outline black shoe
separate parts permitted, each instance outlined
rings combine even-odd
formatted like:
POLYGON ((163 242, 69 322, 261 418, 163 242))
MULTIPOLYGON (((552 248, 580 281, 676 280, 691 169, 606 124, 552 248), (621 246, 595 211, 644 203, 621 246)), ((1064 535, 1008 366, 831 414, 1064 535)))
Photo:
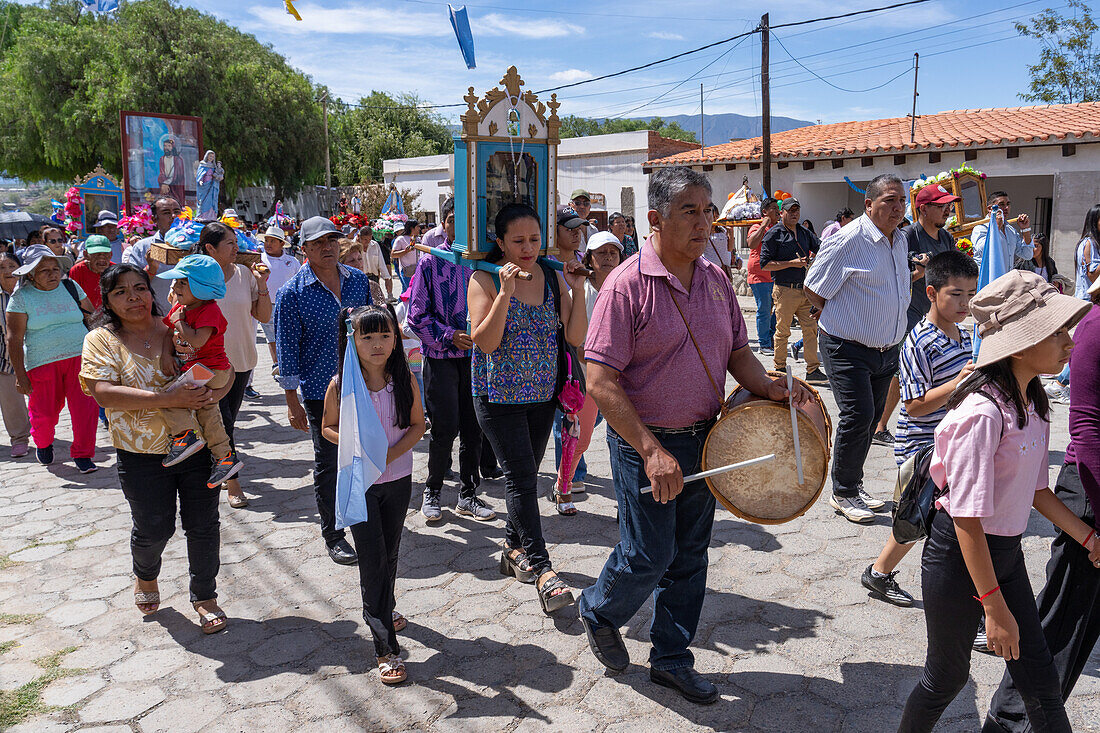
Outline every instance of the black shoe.
POLYGON ((337 564, 344 565, 357 565, 358 558, 354 550, 345 538, 341 538, 334 543, 328 546, 327 550, 330 559, 337 564))
POLYGON ((261 398, 261 394, 256 391, 253 387, 247 386, 244 391, 244 396, 248 398, 253 400, 261 398))
POLYGON ((620 672, 626 669, 629 665, 629 655, 618 629, 613 627, 592 627, 582 613, 579 613, 579 617, 585 630, 588 642, 594 655, 604 666, 613 671, 620 672))
POLYGON ((894 605, 904 607, 912 606, 914 601, 913 597, 899 586, 895 579, 896 571, 877 577, 872 572, 872 566, 868 566, 863 573, 861 579, 861 584, 877 596, 894 605))
POLYGON ((656 684, 676 690, 685 698, 692 702, 704 704, 714 703, 718 697, 718 691, 715 685, 704 679, 697 671, 690 667, 685 667, 671 670, 650 669, 650 679, 656 684))
POLYGON ((498 466, 489 471, 482 471, 482 478, 489 480, 494 480, 499 479, 504 477, 504 473, 502 469, 498 466))
POLYGON ((219 487, 225 482, 235 476, 243 466, 243 462, 240 461, 234 450, 214 465, 207 483, 208 488, 214 489, 219 487))
POLYGON ((162 467, 170 467, 183 461, 206 446, 205 440, 198 436, 194 430, 188 430, 172 438, 169 451, 162 461, 162 467))
POLYGON ((895 437, 887 430, 881 430, 874 433, 872 437, 872 443, 878 445, 892 447, 895 443, 895 437))
POLYGON ((42 465, 51 465, 54 459, 54 454, 53 443, 43 448, 36 448, 36 460, 42 465))
POLYGON ((805 381, 809 383, 827 383, 829 378, 819 369, 815 369, 807 373, 805 381))

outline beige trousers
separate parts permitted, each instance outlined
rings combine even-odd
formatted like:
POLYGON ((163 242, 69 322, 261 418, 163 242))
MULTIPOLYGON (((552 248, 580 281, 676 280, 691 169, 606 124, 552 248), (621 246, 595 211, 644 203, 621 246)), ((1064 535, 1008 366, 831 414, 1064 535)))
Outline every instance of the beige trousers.
POLYGON ((808 373, 820 367, 818 352, 818 322, 810 315, 811 305, 803 289, 784 286, 777 283, 773 289, 773 300, 776 316, 776 329, 774 339, 774 361, 776 370, 781 371, 785 369, 792 320, 797 315, 801 328, 804 341, 803 351, 808 373))
MULTIPOLYGON (((166 408, 161 410, 172 436, 175 437, 191 429, 198 423, 199 432, 217 462, 223 459, 232 451, 231 442, 224 427, 218 402, 194 411, 183 408, 166 408)), ((235 378, 234 370, 214 370, 214 376, 204 385, 213 390, 222 388, 235 378)))
POLYGON ((8 434, 12 446, 29 443, 31 429, 26 401, 24 396, 18 392, 15 374, 0 374, 0 410, 5 428, 8 434))

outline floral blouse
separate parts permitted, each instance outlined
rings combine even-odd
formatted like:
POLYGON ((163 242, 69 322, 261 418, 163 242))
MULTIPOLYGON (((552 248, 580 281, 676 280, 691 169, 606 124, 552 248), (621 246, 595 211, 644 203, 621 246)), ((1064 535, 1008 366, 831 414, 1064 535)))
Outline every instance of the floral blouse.
MULTIPOLYGON (((161 371, 158 358, 149 358, 134 353, 109 329, 101 327, 88 333, 84 341, 79 378, 85 393, 91 394, 86 380, 100 380, 115 384, 157 392, 164 391, 172 380, 161 371)), ((107 407, 106 411, 112 443, 116 449, 145 454, 164 454, 168 452, 171 435, 168 426, 158 409, 123 410, 107 407)))

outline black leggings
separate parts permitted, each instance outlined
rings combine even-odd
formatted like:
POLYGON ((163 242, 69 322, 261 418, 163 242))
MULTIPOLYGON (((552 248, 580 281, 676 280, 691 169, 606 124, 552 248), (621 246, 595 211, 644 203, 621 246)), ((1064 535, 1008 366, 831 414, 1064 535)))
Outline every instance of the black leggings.
POLYGON ((250 370, 245 372, 234 372, 234 380, 229 390, 221 399, 218 406, 222 416, 223 425, 235 449, 234 432, 235 423, 243 401, 244 393, 247 388, 252 371, 250 370))
MULTIPOLYGON (((961 552, 952 518, 944 510, 936 514, 922 557, 922 587, 928 636, 928 651, 922 678, 908 698, 899 728, 899 733, 931 731, 945 709, 966 684, 969 674, 972 645, 982 614, 982 605, 973 598, 977 593, 961 552)), ((1044 636, 1025 565, 1019 536, 1007 537, 986 534, 986 538, 1001 593, 1018 626, 1020 635, 1020 659, 1006 662, 1008 671, 1017 686, 1035 731, 1061 733, 1071 731, 1062 698, 1058 674, 1044 636)))

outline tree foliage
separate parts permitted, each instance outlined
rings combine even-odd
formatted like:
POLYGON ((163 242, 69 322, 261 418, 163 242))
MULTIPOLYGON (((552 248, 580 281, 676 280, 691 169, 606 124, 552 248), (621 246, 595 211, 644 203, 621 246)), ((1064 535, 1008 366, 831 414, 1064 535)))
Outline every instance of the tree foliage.
POLYGON ((684 129, 676 122, 666 122, 662 117, 654 117, 649 120, 605 118, 601 120, 570 115, 562 118, 560 134, 561 138, 576 137, 643 130, 653 130, 664 137, 695 143, 699 142, 694 132, 684 129))
POLYGON ((404 94, 393 97, 382 92, 372 91, 370 95, 362 98, 353 106, 338 103, 330 109, 330 126, 333 178, 340 185, 352 185, 383 180, 383 160, 396 158, 453 153, 453 138, 443 117, 422 108, 423 102, 416 95, 404 94))
POLYGON ((0 5, 9 25, 0 47, 0 83, 6 92, 0 98, 0 168, 25 179, 71 180, 100 164, 116 174, 122 170, 119 110, 129 110, 203 117, 204 145, 215 150, 225 166, 227 194, 242 185, 271 182, 280 197, 316 180, 323 169, 323 120, 311 81, 267 45, 197 10, 177 6, 172 0, 137 0, 123 4, 115 14, 97 15, 81 12, 78 1, 53 0, 43 7, 0 5))
POLYGON ((1019 95, 1024 100, 1050 104, 1100 101, 1100 53, 1095 52, 1093 40, 1098 27, 1092 18, 1089 7, 1080 0, 1066 0, 1073 13, 1067 17, 1049 8, 1031 18, 1028 24, 1016 23, 1016 30, 1023 36, 1037 39, 1041 46, 1039 62, 1028 67, 1031 76, 1030 91, 1019 95))

